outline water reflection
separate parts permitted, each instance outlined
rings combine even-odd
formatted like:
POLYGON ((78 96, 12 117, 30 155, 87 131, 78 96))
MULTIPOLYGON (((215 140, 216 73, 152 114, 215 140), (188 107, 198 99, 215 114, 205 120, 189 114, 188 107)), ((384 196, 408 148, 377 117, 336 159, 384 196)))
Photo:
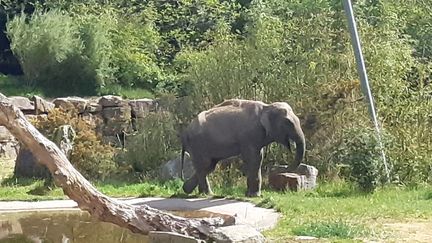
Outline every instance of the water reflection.
POLYGON ((125 242, 129 243, 140 242, 148 242, 147 236, 132 233, 128 230, 109 223, 100 222, 91 218, 87 212, 75 211, 66 211, 62 212, 54 211, 49 212, 34 212, 12 213, 0 214, 0 243, 53 243, 108 243, 112 243, 125 242))

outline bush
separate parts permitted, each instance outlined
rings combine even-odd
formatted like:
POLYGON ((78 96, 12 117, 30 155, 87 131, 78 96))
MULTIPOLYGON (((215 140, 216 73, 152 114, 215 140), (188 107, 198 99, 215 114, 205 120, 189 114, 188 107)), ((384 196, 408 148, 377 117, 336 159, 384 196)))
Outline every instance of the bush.
POLYGON ((108 35, 109 30, 108 26, 110 19, 106 16, 92 16, 80 19, 74 18, 54 9, 46 12, 36 11, 30 16, 22 14, 9 21, 7 25, 7 32, 11 42, 11 49, 20 62, 25 76, 28 83, 44 88, 52 95, 58 95, 63 93, 72 94, 89 95, 97 93, 99 89, 112 79, 112 70, 109 64, 110 54, 109 50, 111 43, 108 35))
POLYGON ((176 155, 181 147, 179 144, 177 132, 175 128, 175 121, 173 116, 170 112, 161 111, 149 114, 144 118, 137 120, 138 133, 128 138, 124 154, 121 157, 125 163, 131 166, 135 171, 149 175, 163 163, 172 158, 176 155))
POLYGON ((343 139, 337 148, 335 148, 335 160, 339 162, 342 165, 348 166, 348 170, 341 174, 347 177, 347 178, 357 182, 361 189, 368 191, 373 191, 387 179, 387 175, 385 170, 384 163, 381 152, 382 148, 378 139, 376 133, 373 129, 361 128, 353 128, 345 131, 345 134, 343 139))
POLYGON ((73 166, 86 177, 92 179, 103 179, 112 173, 116 171, 117 166, 113 159, 116 153, 115 149, 109 145, 106 145, 101 142, 101 137, 96 132, 96 127, 87 121, 79 117, 72 111, 67 112, 59 109, 55 109, 46 117, 40 117, 32 122, 37 129, 49 139, 53 139, 55 129, 63 125, 71 125, 76 134, 72 151, 69 159, 73 166))

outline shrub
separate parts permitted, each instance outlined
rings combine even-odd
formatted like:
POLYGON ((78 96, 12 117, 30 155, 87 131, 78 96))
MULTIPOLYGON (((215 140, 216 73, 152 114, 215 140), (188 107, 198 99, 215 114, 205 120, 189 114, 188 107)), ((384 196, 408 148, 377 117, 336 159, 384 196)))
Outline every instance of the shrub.
POLYGON ((72 111, 67 112, 59 109, 55 109, 46 117, 40 117, 32 122, 36 128, 48 138, 52 139, 55 129, 62 125, 71 125, 76 134, 72 151, 70 157, 70 161, 75 168, 82 173, 85 177, 93 179, 103 179, 116 170, 116 164, 113 159, 116 153, 115 149, 109 145, 102 144, 100 136, 96 132, 95 126, 82 118, 77 117, 76 113, 72 111))
POLYGON ((174 157, 180 147, 177 132, 175 128, 175 121, 172 114, 164 111, 149 114, 144 118, 137 120, 138 133, 132 136, 127 139, 125 151, 121 157, 124 161, 124 163, 131 165, 135 171, 149 175, 164 162, 174 157))
POLYGON ((11 49, 18 59, 22 67, 27 82, 44 88, 52 94, 57 95, 62 93, 73 94, 94 94, 112 78, 112 70, 108 62, 110 52, 107 51, 111 44, 108 34, 109 17, 100 16, 92 16, 80 19, 74 18, 54 9, 46 12, 36 11, 30 16, 23 14, 15 17, 7 23, 7 32, 11 42, 11 49))
POLYGON ((373 191, 378 186, 385 182, 387 175, 384 167, 384 163, 381 152, 384 147, 381 147, 380 141, 378 140, 376 132, 372 129, 355 127, 351 129, 347 129, 343 139, 337 148, 335 148, 335 153, 334 155, 336 160, 343 165, 348 166, 348 170, 343 173, 342 174, 354 181, 365 191, 373 191))

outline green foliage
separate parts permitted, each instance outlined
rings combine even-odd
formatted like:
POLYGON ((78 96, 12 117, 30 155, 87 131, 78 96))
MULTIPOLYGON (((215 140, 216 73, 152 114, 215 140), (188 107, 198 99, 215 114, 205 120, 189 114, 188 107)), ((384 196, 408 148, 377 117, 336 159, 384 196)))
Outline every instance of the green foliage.
POLYGON ((124 163, 131 166, 135 171, 143 173, 146 175, 151 175, 160 165, 173 157, 180 146, 178 142, 177 132, 174 125, 175 121, 171 113, 164 111, 157 112, 148 114, 145 118, 137 119, 137 123, 138 133, 128 138, 128 142, 126 145, 126 151, 120 156, 124 163))
POLYGON ((7 25, 8 36, 11 40, 11 49, 19 60, 28 83, 34 85, 46 88, 52 95, 65 89, 69 94, 94 94, 112 78, 112 70, 109 66, 110 53, 106 50, 112 45, 108 35, 110 18, 106 15, 90 16, 78 20, 57 10, 51 10, 47 12, 37 11, 30 16, 22 14, 9 21, 7 25))
POLYGON ((387 179, 381 152, 382 148, 375 131, 371 129, 354 128, 346 131, 344 138, 335 150, 335 160, 344 165, 348 166, 345 176, 351 179, 359 184, 360 188, 366 191, 373 191, 387 179))

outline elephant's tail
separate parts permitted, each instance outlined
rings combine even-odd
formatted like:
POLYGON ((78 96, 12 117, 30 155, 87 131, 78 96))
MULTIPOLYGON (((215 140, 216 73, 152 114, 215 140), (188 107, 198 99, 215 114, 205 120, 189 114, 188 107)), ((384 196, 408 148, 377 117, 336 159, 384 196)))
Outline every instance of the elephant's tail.
POLYGON ((184 175, 183 171, 184 167, 184 162, 185 150, 184 146, 182 146, 181 157, 181 165, 180 176, 181 180, 185 181, 184 180, 184 175))

